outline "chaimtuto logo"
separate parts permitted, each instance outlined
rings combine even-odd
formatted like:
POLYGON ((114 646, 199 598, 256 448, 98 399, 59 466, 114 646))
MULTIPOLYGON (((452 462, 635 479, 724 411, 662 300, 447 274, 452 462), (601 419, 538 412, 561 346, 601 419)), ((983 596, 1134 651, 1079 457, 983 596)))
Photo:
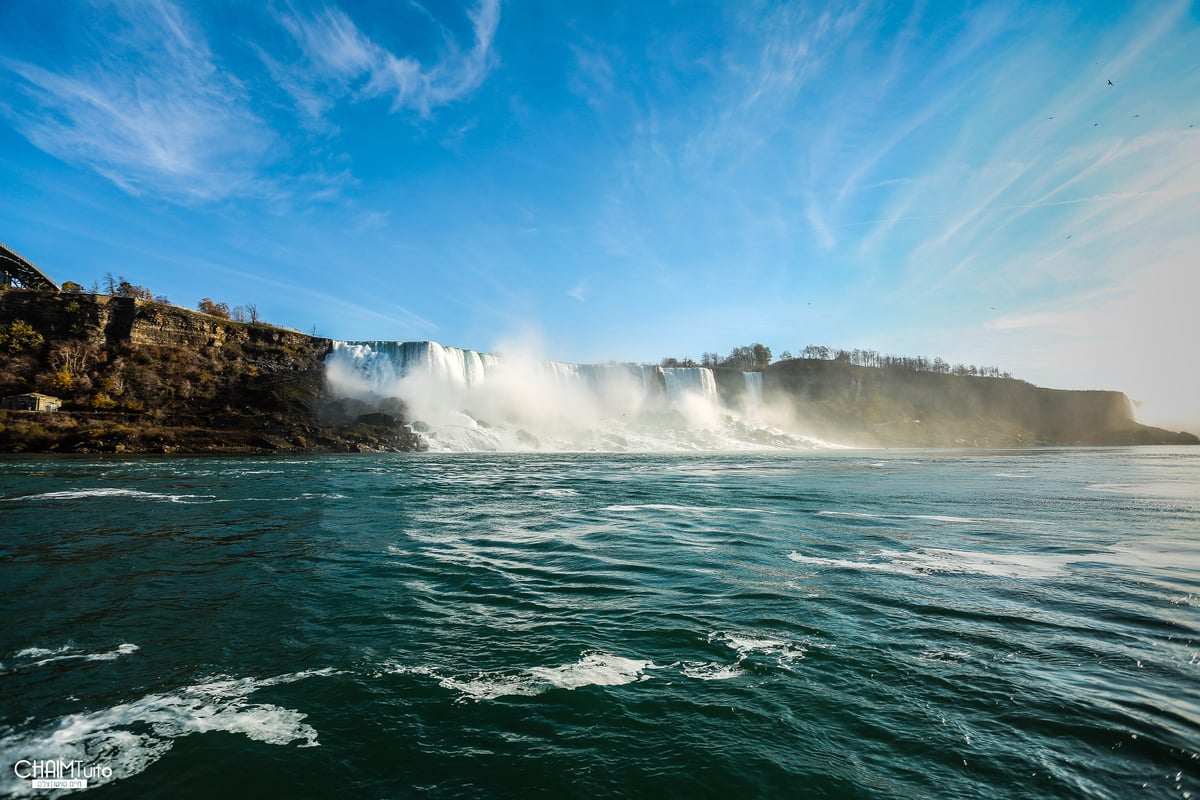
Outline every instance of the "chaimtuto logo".
POLYGON ((112 775, 112 769, 106 766, 86 765, 80 760, 67 761, 60 759, 22 759, 13 764, 13 771, 17 778, 31 781, 31 787, 35 789, 88 789, 88 779, 109 779, 112 775))

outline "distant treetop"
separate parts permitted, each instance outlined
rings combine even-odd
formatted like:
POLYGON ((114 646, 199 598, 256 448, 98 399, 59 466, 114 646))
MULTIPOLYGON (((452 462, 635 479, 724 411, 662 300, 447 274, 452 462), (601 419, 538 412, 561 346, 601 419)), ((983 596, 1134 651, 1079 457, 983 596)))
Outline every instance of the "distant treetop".
POLYGON ((831 360, 862 366, 964 376, 974 376, 1011 379, 1012 375, 993 366, 982 366, 958 364, 953 366, 940 357, 910 356, 884 355, 872 350, 855 350, 834 349, 821 345, 808 345, 801 352, 801 357, 810 359, 831 360))

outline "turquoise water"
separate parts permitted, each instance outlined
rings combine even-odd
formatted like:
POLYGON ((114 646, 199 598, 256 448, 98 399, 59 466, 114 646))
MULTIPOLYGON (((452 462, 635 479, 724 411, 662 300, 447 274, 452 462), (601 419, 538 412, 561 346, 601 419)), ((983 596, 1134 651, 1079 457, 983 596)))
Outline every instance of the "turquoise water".
POLYGON ((850 451, 734 455, 420 454, 305 458, 0 458, 0 794, 37 794, 13 765, 57 758, 92 771, 87 797, 678 797, 1180 798, 1200 794, 1200 447, 982 452, 850 451))

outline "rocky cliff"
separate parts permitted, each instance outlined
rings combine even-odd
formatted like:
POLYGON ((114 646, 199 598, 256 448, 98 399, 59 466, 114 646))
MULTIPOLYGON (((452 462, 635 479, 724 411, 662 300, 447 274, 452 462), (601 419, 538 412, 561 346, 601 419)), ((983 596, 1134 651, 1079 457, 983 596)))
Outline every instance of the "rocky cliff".
POLYGON ((306 450, 336 451, 419 449, 419 440, 403 423, 401 406, 387 414, 361 415, 330 405, 325 386, 323 361, 331 347, 331 341, 268 325, 240 323, 156 302, 101 295, 10 290, 0 293, 0 332, 33 331, 0 341, 0 397, 36 391, 64 399, 63 413, 0 412, 0 451, 27 451, 232 452, 306 450))
POLYGON ((860 366, 830 360, 798 359, 772 364, 763 375, 764 401, 785 409, 814 434, 862 446, 937 447, 1002 447, 1042 445, 1097 445, 1200 444, 1198 437, 1143 425, 1134 420, 1131 402, 1123 393, 1112 391, 1076 391, 1041 388, 1012 378, 975 377, 860 366))
MULTIPOLYGON (((323 364, 333 342, 269 325, 241 323, 152 301, 100 295, 9 290, 0 293, 0 397, 36 391, 64 399, 62 413, 0 411, 0 451, 132 452, 364 451, 421 449, 421 440, 405 425, 406 406, 396 398, 368 403, 329 397, 323 364)), ((828 439, 869 447, 994 447, 1056 445, 1197 444, 1197 437, 1137 424, 1127 397, 1115 391, 1053 391, 1010 379, 970 377, 856 366, 836 361, 798 359, 772 364, 762 375, 764 405, 790 418, 796 429, 828 439)), ((717 369, 714 378, 727 406, 736 407, 746 399, 747 379, 741 371, 717 369)))

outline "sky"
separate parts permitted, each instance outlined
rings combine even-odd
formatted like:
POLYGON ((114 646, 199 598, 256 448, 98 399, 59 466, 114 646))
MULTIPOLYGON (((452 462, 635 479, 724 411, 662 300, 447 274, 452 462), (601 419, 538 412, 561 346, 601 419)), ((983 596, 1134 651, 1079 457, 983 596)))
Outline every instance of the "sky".
POLYGON ((201 298, 255 307, 266 321, 338 339, 432 340, 481 352, 524 346, 546 358, 579 363, 693 357, 761 341, 778 355, 816 344, 993 366, 1043 387, 1124 390, 1144 422, 1200 432, 1200 3, 1184 2, 701 2, 375 2, 103 0, 92 2, 0 2, 0 238, 51 275, 89 285, 111 272, 192 309, 201 298))

